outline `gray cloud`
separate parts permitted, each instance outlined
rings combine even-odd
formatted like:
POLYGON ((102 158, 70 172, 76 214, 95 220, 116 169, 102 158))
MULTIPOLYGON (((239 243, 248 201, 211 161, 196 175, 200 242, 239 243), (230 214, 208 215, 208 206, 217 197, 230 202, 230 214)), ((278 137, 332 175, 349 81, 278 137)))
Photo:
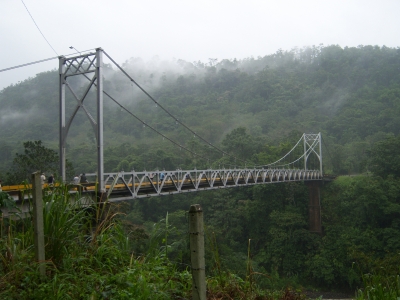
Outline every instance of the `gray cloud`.
MULTIPOLYGON (((370 0, 338 1, 298 0, 274 1, 248 0, 230 1, 226 0, 184 1, 177 0, 165 1, 150 0, 144 1, 116 0, 111 3, 105 0, 69 1, 67 6, 64 2, 47 0, 24 0, 44 35, 59 54, 69 54, 74 52, 68 48, 72 45, 80 51, 102 46, 114 59, 121 63, 132 57, 140 57, 146 61, 159 54, 161 60, 183 59, 188 62, 201 61, 207 63, 209 58, 227 59, 263 56, 274 53, 279 49, 289 50, 296 46, 301 47, 322 44, 328 45, 335 44, 342 46, 374 45, 396 47, 400 45, 400 37, 396 31, 400 26, 398 15, 400 8, 400 2, 395 0, 374 1, 370 0)), ((0 13, 0 35, 2 39, 2 58, 0 62, 0 69, 50 57, 55 55, 33 23, 21 2, 10 0, 2 0, 2 9, 0 13)), ((0 89, 23 80, 40 72, 58 67, 57 59, 49 62, 16 70, 0 73, 0 89)))

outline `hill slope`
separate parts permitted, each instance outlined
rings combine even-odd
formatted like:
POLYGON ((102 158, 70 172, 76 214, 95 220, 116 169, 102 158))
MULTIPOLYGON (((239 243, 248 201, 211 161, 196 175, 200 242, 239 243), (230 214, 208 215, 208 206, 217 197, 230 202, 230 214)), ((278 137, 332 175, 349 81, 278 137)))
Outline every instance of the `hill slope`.
MULTIPOLYGON (((145 63, 139 59, 130 59, 123 64, 124 69, 158 101, 197 133, 213 143, 220 143, 227 133, 241 126, 247 129, 247 133, 260 143, 247 151, 248 160, 256 162, 252 155, 262 151, 263 145, 275 143, 292 132, 322 132, 325 143, 329 147, 325 155, 325 167, 338 173, 361 172, 366 168, 363 158, 365 150, 373 143, 388 135, 398 135, 400 128, 400 76, 398 68, 400 61, 400 50, 386 47, 362 46, 355 48, 343 48, 332 45, 277 52, 269 56, 239 60, 228 60, 190 63, 180 60, 173 62, 154 61, 145 63)), ((0 93, 0 121, 2 125, 0 153, 1 173, 8 168, 14 152, 19 151, 23 140, 42 140, 51 148, 58 149, 58 84, 56 71, 50 71, 18 84, 3 89, 0 93)), ((135 162, 136 168, 189 167, 192 163, 189 155, 183 153, 184 161, 174 158, 178 150, 157 136, 110 100, 105 97, 105 138, 107 170, 117 169, 122 161, 135 162)), ((213 159, 219 158, 175 122, 117 71, 107 64, 105 70, 105 90, 143 120, 183 145, 192 146, 213 159)), ((68 155, 77 170, 95 171, 95 151, 94 136, 84 113, 78 113, 68 137, 68 155)), ((93 95, 84 103, 93 110, 93 95)), ((73 106, 74 100, 67 94, 73 106)))

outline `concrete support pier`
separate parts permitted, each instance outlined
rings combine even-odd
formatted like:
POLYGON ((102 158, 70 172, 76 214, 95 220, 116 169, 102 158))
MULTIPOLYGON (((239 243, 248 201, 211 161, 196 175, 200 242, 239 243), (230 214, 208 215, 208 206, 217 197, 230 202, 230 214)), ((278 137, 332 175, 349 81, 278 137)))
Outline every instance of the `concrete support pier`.
POLYGON ((309 182, 305 182, 309 189, 309 231, 311 232, 315 232, 321 234, 322 234, 321 210, 320 199, 320 183, 316 181, 307 181, 309 182))

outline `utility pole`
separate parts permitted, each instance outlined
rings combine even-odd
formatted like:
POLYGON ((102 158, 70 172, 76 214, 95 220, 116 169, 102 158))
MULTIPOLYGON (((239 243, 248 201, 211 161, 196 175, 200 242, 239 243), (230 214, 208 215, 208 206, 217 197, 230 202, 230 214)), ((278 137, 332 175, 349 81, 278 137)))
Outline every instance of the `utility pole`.
POLYGON ((40 277, 44 278, 46 273, 45 256, 44 229, 43 216, 43 207, 42 188, 41 177, 40 172, 36 172, 32 174, 32 178, 33 208, 33 214, 34 236, 35 260, 39 263, 39 267, 40 277))
POLYGON ((191 256, 192 278, 193 280, 192 297, 193 300, 206 300, 206 290, 205 269, 204 246, 204 231, 203 212, 201 207, 198 203, 190 206, 189 213, 189 225, 190 247, 191 256))

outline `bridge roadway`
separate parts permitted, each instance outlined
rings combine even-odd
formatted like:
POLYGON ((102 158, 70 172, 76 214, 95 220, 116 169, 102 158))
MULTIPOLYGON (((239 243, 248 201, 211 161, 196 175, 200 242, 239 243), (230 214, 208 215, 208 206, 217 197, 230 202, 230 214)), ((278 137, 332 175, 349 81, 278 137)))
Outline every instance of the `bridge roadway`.
MULTIPOLYGON (((225 188, 262 184, 286 182, 322 180, 322 174, 317 170, 279 169, 219 169, 215 170, 209 169, 207 170, 189 170, 134 172, 105 173, 105 180, 106 194, 110 202, 120 201, 139 198, 176 194, 187 192, 192 192, 225 188)), ((86 174, 88 179, 93 178, 94 183, 96 180, 96 174, 86 174)), ((96 187, 92 187, 94 191, 96 187)))
MULTIPOLYGON (((206 170, 189 170, 129 172, 109 173, 105 173, 105 186, 106 190, 103 192, 110 202, 114 202, 148 197, 217 189, 262 184, 301 181, 323 180, 322 176, 318 170, 280 169, 218 169, 216 170, 208 169, 206 170)), ((90 195, 98 193, 97 188, 97 173, 86 174, 89 182, 77 185, 69 184, 70 192, 74 194, 79 192, 83 195, 90 195)), ((17 185, 15 186, 3 186, 3 191, 8 192, 15 200, 20 201, 29 197, 31 185, 17 185)), ((45 183, 43 187, 45 190, 49 187, 45 183)))
MULTIPOLYGON (((105 191, 103 191, 101 201, 106 198, 110 202, 115 202, 155 196, 169 195, 182 193, 252 185, 303 181, 308 183, 310 190, 310 202, 309 206, 310 212, 310 231, 321 232, 320 208, 318 186, 317 182, 327 179, 321 175, 320 171, 314 170, 280 169, 226 169, 210 170, 186 170, 143 172, 129 172, 105 173, 105 191)), ((2 208, 3 217, 16 219, 29 217, 32 206, 31 201, 25 201, 31 198, 31 185, 21 185, 19 186, 4 186, 3 191, 7 192, 16 200, 18 208, 12 209, 2 208)), ((78 201, 84 206, 94 204, 99 195, 96 174, 86 174, 89 182, 77 185, 73 184, 67 184, 71 195, 71 201, 78 201)), ((53 188, 43 184, 44 193, 51 193, 53 188)))

